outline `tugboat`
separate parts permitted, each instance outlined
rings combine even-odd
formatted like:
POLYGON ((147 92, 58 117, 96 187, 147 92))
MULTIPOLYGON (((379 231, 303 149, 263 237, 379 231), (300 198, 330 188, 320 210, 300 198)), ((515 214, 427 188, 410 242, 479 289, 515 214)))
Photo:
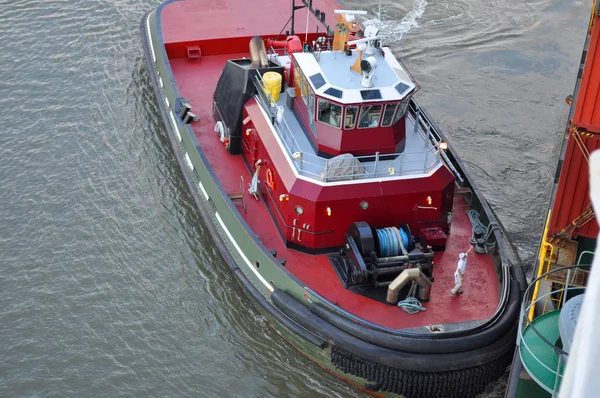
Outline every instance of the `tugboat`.
POLYGON ((590 196, 589 173, 590 153, 600 147, 600 114, 596 104, 600 89, 600 3, 594 2, 578 74, 573 94, 566 99, 570 109, 547 216, 541 239, 536 266, 536 276, 526 291, 520 316, 518 345, 506 394, 507 397, 549 397, 557 395, 562 382, 586 289, 599 231, 598 224, 590 196))
POLYGON ((255 306, 281 336, 318 365, 366 391, 379 396, 432 397, 474 397, 506 370, 514 350, 520 301, 526 283, 522 268, 507 261, 507 239, 491 208, 480 193, 442 133, 412 98, 420 87, 393 50, 383 44, 383 33, 372 25, 362 27, 357 20, 364 11, 340 10, 334 0, 285 2, 269 0, 213 2, 169 0, 142 18, 141 30, 146 60, 164 123, 185 178, 219 250, 255 306))

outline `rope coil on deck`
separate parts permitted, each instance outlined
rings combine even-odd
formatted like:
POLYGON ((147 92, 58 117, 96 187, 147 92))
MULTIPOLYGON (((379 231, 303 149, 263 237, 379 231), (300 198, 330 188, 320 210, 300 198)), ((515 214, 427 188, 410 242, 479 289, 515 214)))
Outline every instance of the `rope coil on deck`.
POLYGON ((403 309, 406 313, 411 314, 415 314, 420 312, 421 311, 427 311, 425 310, 427 309, 422 306, 420 301, 414 297, 409 297, 405 299, 400 301, 397 305, 403 309))
POLYGON ((472 236, 470 239, 470 243, 474 245, 474 250, 478 253, 488 253, 494 246, 496 242, 488 242, 488 241, 492 235, 493 230, 498 227, 496 223, 490 223, 487 227, 480 221, 480 214, 475 210, 471 209, 466 211, 472 225, 472 236))

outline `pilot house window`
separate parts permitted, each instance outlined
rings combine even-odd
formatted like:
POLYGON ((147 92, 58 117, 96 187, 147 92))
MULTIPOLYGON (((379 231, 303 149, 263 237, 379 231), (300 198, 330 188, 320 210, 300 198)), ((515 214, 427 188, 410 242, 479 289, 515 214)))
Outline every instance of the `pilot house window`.
POLYGON ((342 108, 341 106, 319 98, 318 101, 318 121, 319 121, 337 128, 341 127, 342 112, 342 108))
POLYGON ((381 111, 382 105, 368 105, 362 107, 361 110, 358 128, 371 128, 378 127, 380 115, 381 115, 381 111))
POLYGON ((347 129, 354 129, 356 122, 358 114, 358 107, 356 106, 347 106, 346 108, 345 115, 345 119, 344 128, 347 129))
POLYGON ((397 104, 386 104, 381 124, 382 127, 387 127, 391 125, 393 121, 394 114, 396 110, 397 106, 397 104))
POLYGON ((406 112, 408 105, 410 101, 410 98, 408 98, 399 104, 399 108, 394 119, 393 124, 395 124, 403 117, 406 112))

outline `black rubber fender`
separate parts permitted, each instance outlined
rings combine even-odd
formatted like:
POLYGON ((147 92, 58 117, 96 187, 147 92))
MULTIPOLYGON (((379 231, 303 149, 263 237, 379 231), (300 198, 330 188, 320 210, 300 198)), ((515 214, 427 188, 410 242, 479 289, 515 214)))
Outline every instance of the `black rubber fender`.
POLYGON ((528 286, 526 279, 525 273, 522 266, 520 265, 513 265, 510 268, 511 279, 519 283, 519 289, 521 293, 521 296, 523 296, 528 286))
POLYGON ((303 328, 295 322, 283 314, 276 308, 261 294, 257 290, 248 280, 238 267, 234 272, 234 273, 238 281, 247 292, 255 300, 274 318, 280 323, 293 332, 319 348, 324 349, 328 345, 326 341, 303 328))
POLYGON ((394 394, 409 398, 474 398, 485 391, 486 386, 504 374, 506 368, 511 362, 513 352, 508 351, 499 358, 480 366, 455 371, 441 372, 415 372, 388 367, 365 360, 334 346, 331 350, 330 358, 333 365, 342 372, 368 380, 364 385, 365 389, 374 392, 380 391, 394 394))
POLYGON ((516 282, 511 282, 511 288, 508 303, 503 314, 492 326, 481 331, 477 331, 469 335, 457 336, 448 336, 444 338, 444 334, 432 334, 428 336, 418 337, 394 335, 369 328, 337 314, 322 304, 316 303, 309 304, 310 311, 339 329, 362 340, 381 347, 408 352, 429 354, 463 352, 487 346, 500 339, 508 332, 518 317, 520 309, 520 291, 516 282))
POLYGON ((498 358, 514 347, 516 339, 517 324, 516 320, 510 330, 498 340, 487 346, 473 350, 456 353, 426 354, 422 353, 413 353, 395 350, 375 345, 344 332, 313 313, 305 306, 280 289, 275 289, 271 296, 272 300, 276 307, 300 325, 314 334, 318 334, 330 343, 354 355, 379 364, 399 369, 424 372, 434 372, 453 371, 482 365, 498 358))

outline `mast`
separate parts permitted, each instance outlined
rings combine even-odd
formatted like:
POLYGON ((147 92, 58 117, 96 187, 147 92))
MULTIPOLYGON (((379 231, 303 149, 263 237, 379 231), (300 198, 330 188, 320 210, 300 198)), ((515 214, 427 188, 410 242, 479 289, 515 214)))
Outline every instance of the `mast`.
POLYGON ((290 35, 295 35, 295 13, 296 11, 304 8, 308 8, 309 10, 317 19, 323 26, 326 30, 326 35, 331 36, 333 33, 332 29, 325 22, 326 17, 325 13, 318 9, 312 9, 312 0, 301 0, 302 5, 296 5, 296 0, 292 0, 292 3, 291 12, 292 10, 290 35))

